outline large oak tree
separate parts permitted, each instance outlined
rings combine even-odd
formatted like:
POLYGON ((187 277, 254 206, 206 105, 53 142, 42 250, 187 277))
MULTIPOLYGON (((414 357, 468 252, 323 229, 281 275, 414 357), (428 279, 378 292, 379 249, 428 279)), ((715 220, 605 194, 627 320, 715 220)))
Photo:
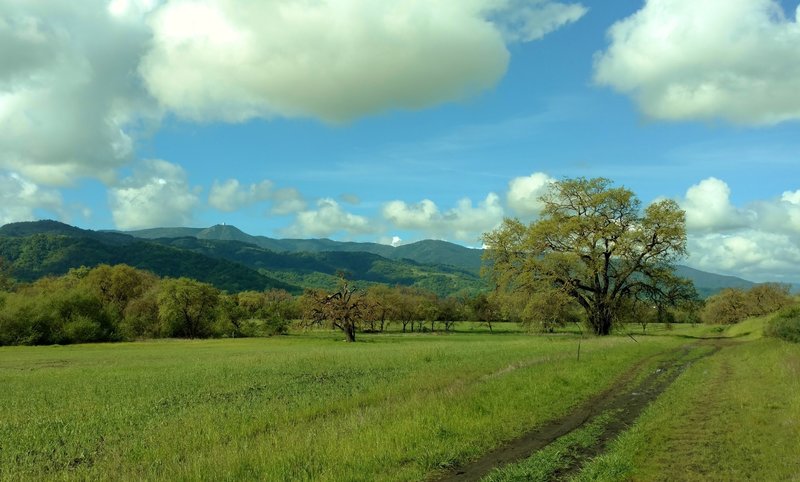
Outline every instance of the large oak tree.
POLYGON ((501 227, 484 235, 486 269, 501 289, 521 292, 531 296, 549 291, 556 291, 570 296, 585 310, 589 323, 596 334, 603 335, 609 334, 623 302, 630 299, 649 299, 655 302, 672 304, 695 295, 691 283, 674 275, 673 263, 686 254, 685 214, 673 200, 662 200, 652 203, 643 210, 640 202, 633 192, 623 187, 614 187, 609 179, 602 178, 576 178, 554 182, 541 200, 543 208, 539 219, 527 225, 516 219, 505 219, 501 227))

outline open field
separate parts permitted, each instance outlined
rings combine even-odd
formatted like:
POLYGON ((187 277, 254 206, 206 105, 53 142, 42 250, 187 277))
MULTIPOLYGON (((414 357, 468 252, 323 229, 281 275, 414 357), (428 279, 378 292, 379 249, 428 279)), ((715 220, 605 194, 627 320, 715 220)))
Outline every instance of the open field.
MULTIPOLYGON (((542 424, 568 414, 621 379, 640 380, 676 353, 695 353, 696 336, 720 335, 713 326, 649 327, 652 336, 589 338, 582 341, 581 361, 575 359, 578 338, 574 335, 536 336, 508 331, 490 335, 462 325, 460 334, 361 335, 357 344, 345 344, 337 334, 315 332, 267 339, 150 342, 42 347, 5 347, 0 354, 0 479, 179 479, 406 480, 435 479, 542 424)), ((617 480, 620 475, 648 481, 663 472, 680 478, 692 464, 713 464, 728 448, 743 456, 726 474, 757 472, 768 459, 787 462, 770 474, 796 474, 800 469, 787 456, 798 451, 800 409, 797 364, 799 348, 771 340, 755 339, 746 326, 735 333, 741 343, 693 364, 635 426, 586 472, 604 480, 617 480), (767 445, 763 437, 776 437, 786 443, 767 445), (705 447, 708 433, 720 439, 705 447), (681 450, 680 461, 669 457, 681 450), (785 381, 793 372, 794 384, 785 381)), ((561 443, 588 444, 605 419, 561 443)))
POLYGON ((781 481, 800 480, 800 350, 800 345, 773 339, 758 338, 760 320, 749 320, 730 329, 730 334, 738 338, 716 355, 699 361, 649 408, 633 428, 613 443, 609 451, 591 463, 577 480, 742 480, 781 481))
POLYGON ((563 415, 582 400, 606 387, 640 359, 686 344, 684 339, 651 336, 637 344, 626 337, 584 339, 580 363, 575 360, 577 338, 570 336, 539 337, 513 333, 499 334, 464 333, 447 335, 372 335, 355 344, 342 343, 337 335, 309 334, 268 339, 154 342, 42 347, 8 347, 0 350, 0 469, 4 479, 51 477, 190 478, 253 477, 328 480, 357 479, 410 480, 423 478, 476 456, 542 422, 563 415))

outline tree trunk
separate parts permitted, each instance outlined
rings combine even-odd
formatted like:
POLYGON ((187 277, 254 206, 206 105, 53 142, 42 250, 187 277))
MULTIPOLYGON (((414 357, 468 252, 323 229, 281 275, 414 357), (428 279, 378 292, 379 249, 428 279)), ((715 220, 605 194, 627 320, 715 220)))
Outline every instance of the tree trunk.
POLYGON ((589 315, 589 320, 595 334, 602 336, 608 335, 611 333, 612 323, 612 311, 608 305, 602 302, 594 305, 593 310, 589 315))
POLYGON ((344 330, 343 330, 346 336, 346 341, 349 342, 354 342, 355 340, 355 326, 352 324, 348 324, 344 326, 344 330))

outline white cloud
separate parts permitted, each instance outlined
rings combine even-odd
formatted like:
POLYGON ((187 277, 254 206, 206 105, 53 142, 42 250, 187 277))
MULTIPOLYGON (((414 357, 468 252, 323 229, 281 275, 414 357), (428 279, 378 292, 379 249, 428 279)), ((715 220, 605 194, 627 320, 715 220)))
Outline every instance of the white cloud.
POLYGON ((494 86, 506 71, 509 56, 503 33, 515 40, 532 40, 577 19, 586 11, 580 6, 540 0, 458 0, 377 2, 370 0, 324 0, 310 3, 285 0, 254 2, 235 0, 172 0, 149 18, 154 34, 153 45, 139 68, 151 93, 166 107, 187 119, 241 121, 255 117, 313 117, 329 122, 340 122, 391 109, 415 109, 464 98, 494 86))
POLYGON ((307 203, 300 192, 294 188, 283 188, 275 191, 271 197, 274 203, 271 212, 277 215, 284 215, 296 213, 306 210, 307 206, 307 203))
POLYGON ((744 227, 748 221, 745 213, 735 208, 730 202, 730 189, 726 183, 714 177, 710 177, 693 186, 688 189, 685 198, 680 204, 686 212, 687 229, 691 230, 722 231, 744 227))
POLYGON ((800 77, 800 27, 797 20, 800 6, 793 20, 786 18, 779 3, 773 0, 648 0, 643 8, 633 15, 613 25, 609 31, 610 44, 606 51, 597 54, 595 60, 595 80, 633 97, 643 112, 653 118, 671 120, 720 118, 743 124, 769 124, 800 119, 800 98, 797 94, 800 77))
POLYGON ((543 205, 539 198, 546 193, 549 187, 556 180, 544 173, 538 172, 528 176, 515 178, 510 181, 507 196, 507 205, 519 215, 528 217, 532 216, 536 216, 541 212, 543 205))
POLYGON ((294 224, 284 231, 287 235, 301 237, 327 237, 337 233, 342 233, 353 235, 370 233, 376 230, 373 224, 365 217, 346 212, 336 201, 330 198, 324 198, 317 201, 317 209, 298 212, 294 224))
POLYGON ((209 204, 213 207, 222 211, 231 212, 244 207, 269 199, 272 194, 273 183, 267 179, 259 183, 250 185, 246 187, 241 186, 238 180, 234 179, 229 179, 221 183, 215 180, 211 188, 209 195, 209 204))
POLYGON ((63 218, 62 199, 60 193, 54 190, 44 189, 23 178, 19 174, 11 172, 4 173, 0 172, 0 225, 15 222, 36 220, 41 218, 39 212, 43 210, 58 218, 63 218))
POLYGON ((461 199, 454 208, 442 213, 433 201, 426 199, 416 204, 408 204, 403 201, 397 200, 386 203, 382 211, 383 217, 396 228, 417 231, 427 237, 455 239, 468 242, 474 242, 485 232, 497 227, 503 219, 504 211, 499 198, 495 193, 491 193, 475 207, 469 198, 461 199))
POLYGON ((689 247, 692 264, 700 269, 731 274, 755 281, 777 281, 798 282, 797 266, 800 265, 800 246, 798 238, 784 234, 768 232, 754 229, 748 229, 732 234, 724 234, 714 233, 698 235, 689 237, 689 247))
POLYGON ((724 181, 714 178, 709 178, 689 188, 681 205, 687 212, 687 228, 690 264, 700 269, 745 277, 754 281, 799 281, 797 267, 800 262, 800 191, 788 191, 778 198, 751 202, 744 206, 734 206, 730 201, 730 188, 724 181))
POLYGON ((588 12, 587 8, 580 4, 565 4, 553 2, 539 1, 511 0, 504 5, 501 26, 507 40, 512 41, 532 41, 540 39, 546 35, 568 24, 575 22, 581 18, 588 12))
POLYGON ((120 229, 137 229, 170 226, 185 226, 191 223, 193 212, 199 201, 198 190, 190 187, 186 173, 182 167, 162 160, 147 160, 137 166, 132 176, 125 179, 109 190, 109 202, 116 227, 120 229))
POLYGON ((37 183, 64 185, 73 183, 76 177, 87 176, 111 180, 115 169, 131 160, 136 130, 159 116, 134 72, 139 59, 146 47, 150 31, 142 21, 125 21, 110 14, 105 1, 91 0, 76 2, 31 2, 27 0, 7 0, 0 4, 0 92, 0 167, 15 171, 37 183))
POLYGON ((383 236, 378 238, 377 242, 380 244, 389 245, 395 247, 397 247, 403 244, 403 240, 401 237, 394 235, 396 236, 383 236))

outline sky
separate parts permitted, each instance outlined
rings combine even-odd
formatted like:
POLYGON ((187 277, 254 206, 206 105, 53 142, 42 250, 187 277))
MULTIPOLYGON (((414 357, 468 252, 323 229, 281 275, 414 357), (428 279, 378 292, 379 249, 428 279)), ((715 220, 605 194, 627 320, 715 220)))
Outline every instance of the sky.
POLYGON ((438 238, 478 248, 481 234, 497 227, 505 216, 535 222, 541 207, 537 199, 555 179, 605 177, 635 192, 644 204, 663 198, 675 199, 686 212, 689 255, 684 265, 756 281, 800 282, 800 9, 797 0, 631 0, 567 2, 544 0, 168 0, 0 0, 0 223, 54 218, 83 228, 131 230, 171 226, 205 227, 226 222, 254 235, 399 243, 438 238))

